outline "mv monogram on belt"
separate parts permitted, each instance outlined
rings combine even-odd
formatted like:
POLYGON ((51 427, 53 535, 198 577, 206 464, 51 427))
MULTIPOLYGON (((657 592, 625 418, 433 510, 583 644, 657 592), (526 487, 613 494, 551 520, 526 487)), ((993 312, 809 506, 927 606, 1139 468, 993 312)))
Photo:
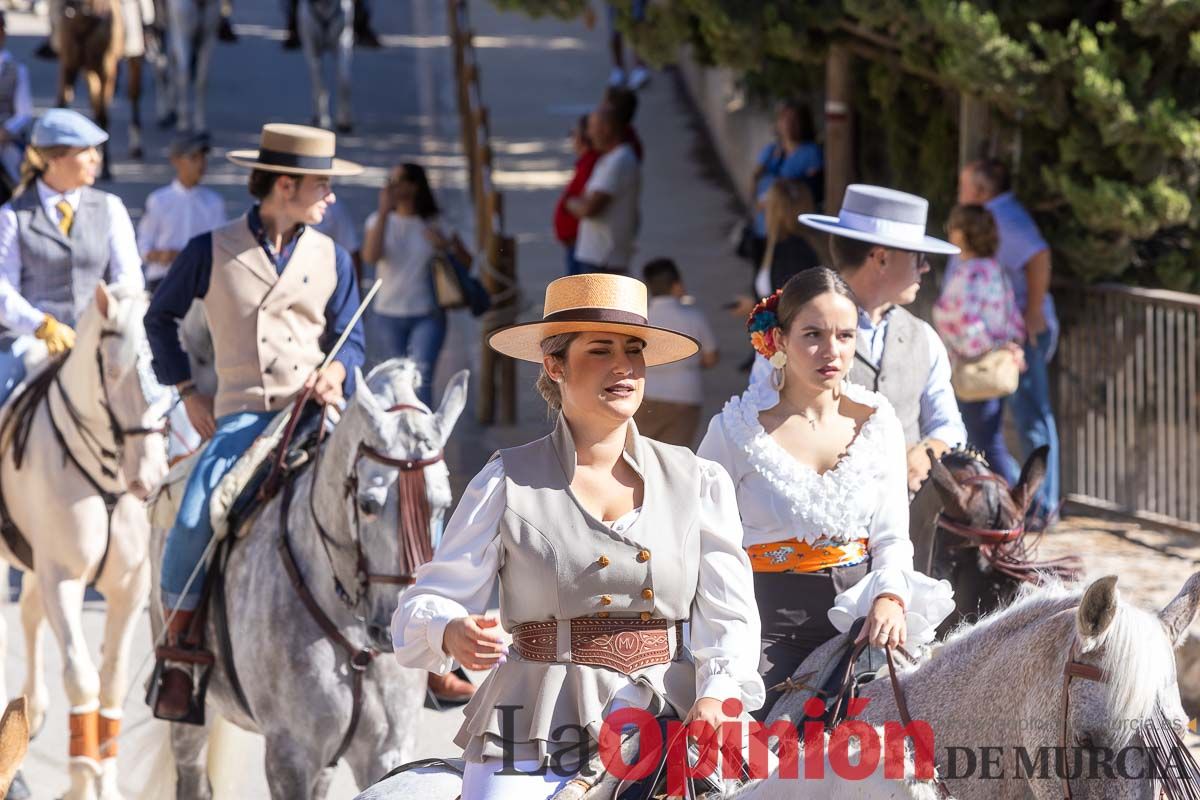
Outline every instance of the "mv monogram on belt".
MULTIPOLYGON (((569 620, 570 634, 570 663, 607 667, 628 674, 649 666, 667 663, 681 654, 682 621, 582 617, 569 620), (669 631, 673 626, 675 634, 675 651, 672 655, 669 631)), ((558 621, 519 623, 513 630, 513 644, 518 654, 527 661, 559 662, 558 621)))

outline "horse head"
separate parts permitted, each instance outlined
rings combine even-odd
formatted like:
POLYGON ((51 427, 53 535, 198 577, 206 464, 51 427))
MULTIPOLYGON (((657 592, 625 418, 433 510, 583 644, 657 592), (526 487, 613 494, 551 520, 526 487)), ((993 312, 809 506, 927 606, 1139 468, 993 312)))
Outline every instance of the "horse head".
POLYGON ((100 432, 96 434, 116 457, 121 475, 118 488, 144 500, 166 475, 168 467, 163 422, 170 400, 169 392, 158 383, 150 367, 151 356, 143 324, 149 300, 141 289, 101 283, 96 288, 94 300, 80 318, 77 343, 63 368, 67 392, 81 391, 76 386, 87 386, 75 401, 84 420, 92 423, 100 432))
MULTIPOLYGON (((1071 676, 1064 685, 1060 673, 1053 676, 1063 701, 1053 704, 1051 713, 1059 714, 1061 723, 1028 745, 1064 747, 1069 754, 1068 771, 1075 770, 1076 751, 1083 751, 1081 777, 1070 781, 1066 795, 1073 800, 1090 798, 1152 800, 1164 789, 1167 797, 1193 796, 1200 773, 1181 738, 1189 722, 1180 700, 1173 649, 1180 642, 1200 607, 1200 572, 1190 577, 1176 597, 1157 615, 1121 601, 1115 576, 1102 577, 1089 585, 1066 615, 1068 657, 1062 659, 1062 637, 1053 648, 1059 658, 1047 665, 1057 672, 1064 661, 1071 676), (1117 767, 1112 776, 1088 774, 1088 760, 1105 752, 1117 767), (1150 779, 1151 761, 1168 766, 1161 780, 1150 779)), ((1034 781, 1031 787, 1037 797, 1063 798, 1061 781, 1034 781)), ((1051 626, 1061 614, 1046 618, 1051 626)))
POLYGON ((1043 445, 1032 453, 1023 468, 1017 484, 1009 489, 1001 477, 992 472, 983 456, 974 450, 954 449, 939 459, 931 458, 932 466, 930 476, 944 506, 943 515, 965 527, 981 530, 1015 530, 1022 527, 1029 504, 1045 477, 1049 448, 1043 445))
MULTIPOLYGON (((356 576, 357 590, 340 578, 359 614, 364 615, 375 647, 391 651, 390 621, 401 589, 410 582, 416 567, 431 557, 452 499, 447 470, 441 453, 466 402, 468 374, 465 370, 453 376, 435 413, 415 396, 420 377, 415 364, 407 359, 394 359, 378 366, 365 377, 356 371, 357 388, 328 444, 329 473, 323 464, 321 484, 312 490, 317 504, 341 509, 336 521, 344 535, 333 533, 338 545, 335 568, 340 576, 356 576)), ((325 520, 334 516, 325 511, 325 520)))

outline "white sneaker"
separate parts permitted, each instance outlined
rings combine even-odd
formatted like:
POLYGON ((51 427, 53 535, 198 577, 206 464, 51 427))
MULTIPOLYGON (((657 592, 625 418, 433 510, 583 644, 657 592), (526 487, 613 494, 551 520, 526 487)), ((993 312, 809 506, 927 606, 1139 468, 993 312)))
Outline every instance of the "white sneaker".
POLYGON ((610 86, 619 87, 624 86, 626 82, 626 77, 623 69, 615 66, 612 71, 608 82, 610 86))
POLYGON ((631 73, 629 78, 628 85, 630 89, 639 90, 649 82, 650 78, 650 74, 647 68, 643 66, 637 66, 631 73))

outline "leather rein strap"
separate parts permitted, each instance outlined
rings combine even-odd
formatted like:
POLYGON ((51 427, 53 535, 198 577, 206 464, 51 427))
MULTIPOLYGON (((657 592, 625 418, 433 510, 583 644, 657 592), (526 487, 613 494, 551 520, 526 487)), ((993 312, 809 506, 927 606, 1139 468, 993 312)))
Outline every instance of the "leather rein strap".
MULTIPOLYGON (((973 540, 977 543, 996 545, 1009 543, 1021 537, 1025 531, 1024 523, 1010 529, 977 528, 948 518, 944 513, 940 513, 937 522, 938 526, 965 539, 973 540)), ((987 472, 966 477, 959 482, 965 486, 986 483, 996 483, 1005 492, 1009 491, 1007 482, 999 476, 987 472)))
POLYGON ((288 519, 293 490, 293 481, 284 481, 282 502, 280 504, 280 534, 277 545, 285 571, 294 590, 309 613, 328 639, 345 652, 347 657, 352 678, 352 710, 349 725, 328 765, 334 767, 349 747, 361 717, 365 670, 380 652, 371 647, 360 648, 348 640, 323 610, 303 580, 288 540, 288 519))

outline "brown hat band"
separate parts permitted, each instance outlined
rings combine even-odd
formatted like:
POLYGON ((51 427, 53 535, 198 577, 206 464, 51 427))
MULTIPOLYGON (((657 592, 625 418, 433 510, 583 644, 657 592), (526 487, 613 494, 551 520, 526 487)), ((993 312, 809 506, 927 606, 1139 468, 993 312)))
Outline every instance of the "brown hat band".
POLYGON ((332 168, 334 160, 332 156, 325 157, 321 156, 308 156, 268 149, 259 149, 257 160, 262 164, 282 167, 290 167, 304 169, 327 170, 332 168))
POLYGON ((595 322, 639 325, 644 326, 648 324, 647 318, 631 312, 604 308, 578 308, 554 312, 543 317, 543 323, 560 322, 595 322))

